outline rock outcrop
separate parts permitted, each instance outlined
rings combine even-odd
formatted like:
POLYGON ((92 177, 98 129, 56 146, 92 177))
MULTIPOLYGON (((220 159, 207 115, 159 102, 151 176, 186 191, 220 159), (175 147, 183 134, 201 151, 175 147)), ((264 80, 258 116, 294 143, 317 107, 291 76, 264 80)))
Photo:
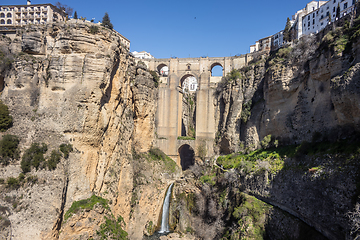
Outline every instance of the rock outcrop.
MULTIPOLYGON (((100 195, 109 200, 113 214, 123 216, 131 235, 137 235, 132 239, 140 239, 132 224, 140 228, 144 227, 147 221, 156 221, 161 205, 162 192, 171 180, 170 174, 162 181, 156 186, 158 195, 154 196, 152 191, 155 186, 148 186, 148 194, 152 196, 151 205, 141 210, 152 216, 149 220, 148 215, 134 220, 133 207, 134 174, 138 171, 133 167, 133 152, 147 152, 151 147, 155 131, 155 118, 157 91, 152 76, 141 66, 137 66, 129 51, 121 42, 121 36, 116 32, 91 23, 73 20, 63 23, 48 24, 44 26, 28 26, 18 31, 16 38, 12 40, 2 36, 0 43, 2 50, 11 61, 9 65, 2 65, 1 79, 2 85, 1 100, 8 105, 14 120, 13 127, 6 132, 20 137, 20 148, 22 152, 34 142, 47 143, 50 152, 63 143, 71 143, 74 150, 68 159, 62 159, 56 170, 51 172, 45 169, 30 172, 39 179, 34 185, 21 187, 17 190, 5 189, 1 194, 1 206, 6 208, 6 218, 10 220, 12 239, 22 239, 26 238, 41 239, 57 238, 61 232, 63 215, 74 201, 87 198, 94 194, 100 195), (19 206, 15 207, 6 201, 13 194, 19 206)), ((18 177, 21 172, 20 159, 1 169, 0 178, 18 177)), ((71 234, 63 231, 61 235, 68 239, 71 234)), ((79 237, 80 230, 73 229, 74 234, 79 237)))

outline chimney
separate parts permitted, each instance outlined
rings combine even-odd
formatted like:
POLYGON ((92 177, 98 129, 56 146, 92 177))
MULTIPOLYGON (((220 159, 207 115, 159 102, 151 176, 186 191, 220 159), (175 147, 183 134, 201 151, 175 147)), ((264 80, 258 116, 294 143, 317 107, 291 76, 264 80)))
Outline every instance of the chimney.
POLYGON ((29 0, 27 0, 27 5, 31 5, 31 1, 29 0))

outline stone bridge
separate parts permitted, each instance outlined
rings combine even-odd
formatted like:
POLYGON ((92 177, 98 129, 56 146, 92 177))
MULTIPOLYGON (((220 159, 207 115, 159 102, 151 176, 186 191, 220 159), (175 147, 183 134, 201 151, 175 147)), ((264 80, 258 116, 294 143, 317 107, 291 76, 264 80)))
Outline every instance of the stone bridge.
POLYGON ((241 68, 253 59, 251 54, 245 55, 230 57, 221 57, 211 58, 207 57, 195 58, 146 59, 141 59, 148 67, 148 69, 160 73, 160 78, 158 104, 156 119, 157 135, 157 146, 174 160, 180 166, 185 170, 191 164, 186 156, 190 154, 189 150, 193 155, 192 159, 199 156, 208 158, 214 154, 213 146, 217 129, 215 123, 214 92, 218 83, 222 80, 222 76, 212 76, 212 71, 214 67, 219 66, 222 68, 222 75, 224 76, 232 70, 241 68), (180 140, 182 135, 182 97, 184 80, 189 77, 195 77, 195 81, 196 109, 195 139, 191 140, 180 140))

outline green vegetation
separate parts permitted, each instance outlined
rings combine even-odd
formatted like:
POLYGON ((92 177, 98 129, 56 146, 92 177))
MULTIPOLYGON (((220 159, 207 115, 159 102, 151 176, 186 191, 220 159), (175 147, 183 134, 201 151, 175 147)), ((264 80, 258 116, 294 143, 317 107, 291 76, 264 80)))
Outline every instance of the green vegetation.
POLYGON ((78 19, 77 11, 75 11, 74 14, 73 18, 76 19, 78 19))
POLYGON ((89 29, 91 34, 95 34, 99 32, 99 30, 98 26, 96 26, 92 25, 92 27, 91 25, 89 29))
POLYGON ((104 223, 100 225, 100 230, 96 232, 100 237, 101 240, 113 239, 120 240, 126 240, 128 235, 128 233, 124 230, 122 229, 126 226, 125 222, 121 216, 120 215, 116 221, 114 217, 112 214, 109 218, 105 216, 105 223, 104 223))
POLYGON ((286 42, 290 42, 292 40, 291 37, 291 30, 290 32, 291 26, 291 22, 289 18, 287 18, 287 20, 285 28, 283 34, 283 40, 286 42))
POLYGON ((178 200, 176 201, 183 200, 186 204, 186 208, 187 208, 190 213, 194 207, 195 209, 195 204, 196 200, 195 193, 191 192, 190 193, 186 193, 182 192, 183 193, 178 194, 176 198, 178 200))
POLYGON ((266 135, 260 143, 261 147, 264 149, 265 149, 269 148, 271 140, 271 135, 267 135, 267 137, 266 135))
POLYGON ((17 159, 19 158, 19 154, 18 145, 20 141, 17 136, 6 134, 8 135, 4 135, 2 139, 0 141, 0 153, 1 157, 0 162, 5 165, 7 165, 10 161, 10 159, 17 159))
POLYGON ((31 175, 26 178, 25 179, 25 174, 22 173, 21 172, 17 178, 11 177, 9 177, 6 181, 6 188, 13 189, 17 189, 24 185, 27 181, 28 184, 33 184, 37 183, 38 179, 37 176, 33 176, 31 175))
POLYGON ((110 19, 108 13, 106 12, 102 20, 101 26, 105 27, 112 30, 113 29, 113 25, 110 21, 110 19))
POLYGON ((12 116, 10 116, 10 113, 8 109, 8 106, 6 105, 1 101, 0 102, 0 131, 3 132, 10 128, 12 125, 12 116))
POLYGON ((179 140, 195 140, 195 138, 194 137, 186 136, 180 136, 176 138, 179 140))
POLYGON ((160 78, 156 72, 157 71, 149 71, 153 78, 153 80, 156 88, 157 87, 158 87, 160 82, 160 78))
POLYGON ((203 184, 207 183, 208 184, 212 186, 213 186, 217 183, 216 182, 214 179, 216 177, 216 173, 212 171, 208 174, 210 175, 205 174, 200 177, 200 180, 202 183, 203 184))
POLYGON ((26 150, 22 157, 21 166, 23 173, 26 173, 31 171, 31 166, 35 167, 38 170, 39 167, 43 167, 43 162, 45 162, 44 154, 47 152, 47 145, 43 143, 42 142, 41 147, 39 143, 33 143, 30 148, 26 150))
POLYGON ((48 169, 51 170, 55 170, 57 166, 57 165, 60 161, 61 157, 61 153, 57 152, 59 151, 53 150, 51 153, 50 157, 47 162, 48 169))
POLYGON ((242 239, 259 239, 259 240, 264 238, 266 221, 265 223, 265 216, 269 211, 273 207, 259 200, 254 197, 241 193, 242 201, 240 205, 234 209, 232 214, 234 218, 238 220, 240 234, 242 239), (250 226, 251 231, 248 230, 250 226))
MULTIPOLYGON (((315 142, 311 143, 304 141, 299 145, 294 145, 255 150, 247 154, 241 152, 223 156, 220 156, 217 160, 217 165, 222 165, 224 169, 235 169, 242 170, 246 173, 259 171, 258 161, 267 161, 270 165, 269 172, 275 173, 281 170, 285 167, 290 167, 285 164, 284 160, 288 157, 293 157, 298 159, 305 155, 314 156, 320 156, 328 154, 339 154, 347 156, 350 156, 351 159, 354 158, 354 154, 359 155, 360 153, 360 142, 347 140, 336 141, 338 142, 315 142)), ((269 139, 271 139, 271 135, 268 135, 263 143, 268 146, 269 139)), ((274 147, 279 143, 274 140, 274 147)), ((303 166, 305 170, 309 167, 303 166)))
POLYGON ((290 58, 292 50, 294 50, 290 47, 283 47, 279 49, 271 54, 269 64, 271 66, 276 66, 278 64, 282 63, 288 59, 290 58))
POLYGON ((252 100, 249 100, 249 101, 243 104, 242 109, 241 116, 241 120, 245 123, 247 122, 251 115, 252 100))
POLYGON ((74 214, 77 213, 79 210, 83 209, 92 210, 94 206, 98 203, 104 207, 106 209, 110 210, 109 206, 108 205, 108 200, 102 198, 95 195, 92 195, 90 198, 77 201, 73 202, 71 206, 64 216, 64 221, 65 221, 71 217, 73 213, 74 214))
POLYGON ((176 171, 177 167, 176 163, 162 151, 158 148, 151 148, 148 153, 147 158, 149 160, 151 160, 161 162, 163 163, 166 170, 173 173, 174 172, 176 171))
POLYGON ((68 159, 69 155, 69 153, 73 151, 73 148, 71 144, 61 144, 60 147, 60 151, 64 154, 64 158, 67 159, 68 159))

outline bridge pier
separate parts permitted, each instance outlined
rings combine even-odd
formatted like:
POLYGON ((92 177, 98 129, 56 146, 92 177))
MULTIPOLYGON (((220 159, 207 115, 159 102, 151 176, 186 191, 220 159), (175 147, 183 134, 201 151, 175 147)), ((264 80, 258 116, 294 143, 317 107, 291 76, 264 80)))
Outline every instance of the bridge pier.
POLYGON ((160 77, 158 104, 156 117, 157 139, 155 145, 168 155, 180 166, 182 165, 179 150, 186 145, 193 149, 196 157, 206 154, 200 157, 209 157, 214 155, 213 145, 214 145, 216 131, 214 99, 214 93, 218 82, 221 81, 221 77, 211 77, 211 71, 214 66, 221 66, 225 75, 235 68, 240 68, 246 65, 251 56, 246 55, 235 57, 211 58, 190 58, 180 59, 176 58, 168 59, 141 59, 148 67, 149 70, 158 71, 161 66, 168 66, 168 77, 160 77), (196 101, 196 125, 195 123, 196 136, 195 140, 179 140, 178 137, 181 136, 182 120, 182 81, 188 76, 194 76, 197 80, 196 101))

